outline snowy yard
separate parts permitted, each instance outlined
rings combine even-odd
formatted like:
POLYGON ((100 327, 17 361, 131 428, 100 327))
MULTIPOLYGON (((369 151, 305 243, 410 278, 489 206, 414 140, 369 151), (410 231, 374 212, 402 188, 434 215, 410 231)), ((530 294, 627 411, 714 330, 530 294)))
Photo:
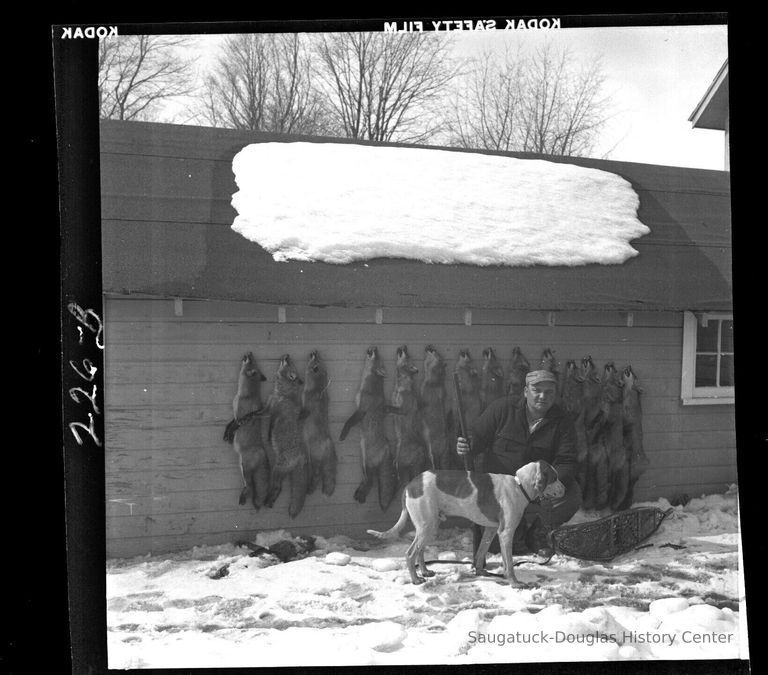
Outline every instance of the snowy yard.
MULTIPOLYGON (((525 564, 517 568, 517 577, 532 587, 518 591, 492 578, 474 579, 467 565, 437 565, 435 576, 419 587, 410 584, 403 557, 411 533, 392 543, 343 537, 317 538, 318 550, 305 559, 271 566, 264 558, 250 557, 248 548, 231 545, 200 547, 173 554, 109 560, 107 566, 109 668, 233 667, 244 666, 460 663, 546 661, 747 658, 746 611, 740 560, 737 494, 734 485, 724 494, 694 499, 674 511, 642 548, 602 565, 556 555, 548 565, 525 564)), ((464 558, 471 550, 470 532, 456 529, 443 531, 438 545, 427 549, 427 558, 464 558)), ((255 542, 264 546, 291 536, 285 532, 260 533, 255 542)), ((596 518, 601 514, 579 512, 571 522, 596 518)), ((489 569, 501 561, 498 555, 489 557, 489 569)), ((665 499, 652 505, 669 508, 665 499)))

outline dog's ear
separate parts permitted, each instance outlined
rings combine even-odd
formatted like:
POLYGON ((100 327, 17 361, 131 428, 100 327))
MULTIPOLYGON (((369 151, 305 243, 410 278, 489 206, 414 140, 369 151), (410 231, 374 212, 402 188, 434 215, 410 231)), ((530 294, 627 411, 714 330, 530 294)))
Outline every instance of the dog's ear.
POLYGON ((558 480, 558 476, 557 472, 549 463, 545 463, 545 467, 547 475, 547 485, 548 485, 558 480))
POLYGON ((543 493, 549 483, 548 479, 547 470, 549 466, 546 462, 539 460, 536 464, 536 474, 534 484, 535 491, 538 497, 543 493))
POLYGON ((540 460, 536 463, 537 465, 535 483, 534 483, 536 491, 541 495, 548 486, 558 480, 558 474, 550 464, 544 460, 540 460))

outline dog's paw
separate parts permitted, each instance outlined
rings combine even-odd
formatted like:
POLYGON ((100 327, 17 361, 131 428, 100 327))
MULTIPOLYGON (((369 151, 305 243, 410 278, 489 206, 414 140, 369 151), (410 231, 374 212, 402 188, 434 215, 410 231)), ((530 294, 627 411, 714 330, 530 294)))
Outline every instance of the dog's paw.
POLYGON ((426 582, 426 579, 422 577, 417 577, 411 581, 414 585, 418 585, 422 584, 426 582))
POLYGON ((434 577, 436 574, 433 570, 425 569, 423 570, 422 571, 422 575, 425 577, 434 577))

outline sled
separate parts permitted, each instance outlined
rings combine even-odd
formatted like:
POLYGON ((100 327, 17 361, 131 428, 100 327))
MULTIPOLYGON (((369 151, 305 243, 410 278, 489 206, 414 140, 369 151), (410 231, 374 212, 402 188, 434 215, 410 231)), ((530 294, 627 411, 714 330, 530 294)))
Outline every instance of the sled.
POLYGON ((656 507, 637 507, 618 512, 591 522, 561 526, 553 530, 550 535, 553 547, 558 553, 585 560, 605 562, 632 550, 656 531, 663 521, 674 509, 663 510, 656 507))

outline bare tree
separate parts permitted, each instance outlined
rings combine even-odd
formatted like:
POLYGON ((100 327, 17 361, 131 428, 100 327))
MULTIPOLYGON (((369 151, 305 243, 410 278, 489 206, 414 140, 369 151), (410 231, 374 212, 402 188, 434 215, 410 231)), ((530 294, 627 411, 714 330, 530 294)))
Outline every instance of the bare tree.
POLYGON ((605 81, 599 59, 584 66, 573 65, 572 55, 567 51, 557 52, 547 44, 528 57, 507 52, 500 57, 487 53, 474 62, 474 66, 455 99, 448 124, 450 143, 454 146, 559 155, 580 156, 590 154, 598 143, 600 132, 609 118, 609 102, 603 93, 605 81))
POLYGON ((188 95, 192 92, 193 60, 180 56, 177 49, 188 45, 191 39, 181 36, 147 35, 101 39, 99 43, 99 76, 98 83, 100 114, 102 118, 126 120, 149 120, 154 118, 161 104, 171 99, 188 95))
POLYGON ((212 73, 205 80, 199 117, 213 126, 287 133, 305 134, 320 133, 323 127, 322 102, 312 86, 310 62, 302 37, 298 34, 241 34, 226 38, 212 73))
POLYGON ((519 129, 521 114, 523 89, 522 82, 523 75, 522 60, 509 58, 509 54, 500 62, 492 52, 486 52, 473 60, 469 76, 464 78, 464 86, 459 88, 453 108, 449 113, 449 119, 446 126, 450 135, 450 142, 453 146, 508 151, 516 148, 519 143, 519 129))
POLYGON ((435 116, 433 106, 456 72, 450 64, 446 41, 442 36, 427 34, 333 33, 320 35, 316 43, 316 69, 320 85, 328 100, 332 123, 340 134, 348 137, 373 140, 419 142, 433 136, 440 120, 435 116))

